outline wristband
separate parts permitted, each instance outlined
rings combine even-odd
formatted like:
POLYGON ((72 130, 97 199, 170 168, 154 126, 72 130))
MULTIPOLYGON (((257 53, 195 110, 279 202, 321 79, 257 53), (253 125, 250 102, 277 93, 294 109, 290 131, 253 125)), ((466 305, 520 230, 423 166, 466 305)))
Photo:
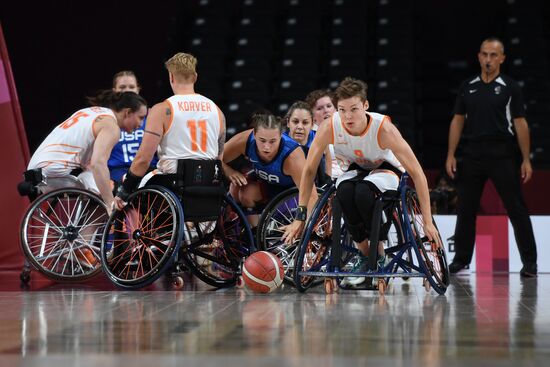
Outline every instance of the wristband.
POLYGON ((295 220, 301 221, 305 221, 307 217, 307 207, 305 206, 298 206, 296 210, 295 220))
POLYGON ((117 196, 124 201, 126 201, 130 194, 134 192, 140 183, 143 176, 137 176, 133 174, 129 169, 127 173, 125 179, 117 191, 117 196))

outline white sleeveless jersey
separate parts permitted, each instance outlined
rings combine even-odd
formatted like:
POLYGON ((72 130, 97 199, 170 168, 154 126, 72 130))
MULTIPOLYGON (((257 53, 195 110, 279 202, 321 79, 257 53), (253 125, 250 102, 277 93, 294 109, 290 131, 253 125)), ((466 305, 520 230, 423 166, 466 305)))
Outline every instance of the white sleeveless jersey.
POLYGON ((349 134, 341 120, 338 112, 333 114, 332 121, 334 152, 339 165, 343 171, 347 171, 351 164, 355 163, 360 167, 366 170, 371 170, 377 168, 384 162, 388 162, 398 169, 404 172, 404 169, 393 153, 390 149, 382 149, 379 144, 379 131, 385 121, 390 121, 390 117, 377 113, 366 113, 370 117, 368 126, 365 132, 359 136, 354 136, 349 134))
POLYGON ((33 155, 28 165, 28 169, 42 168, 44 174, 51 177, 68 175, 70 171, 76 168, 85 168, 89 163, 91 159, 95 137, 93 131, 93 125, 95 120, 100 116, 108 116, 116 119, 114 112, 110 109, 102 107, 91 107, 77 111, 65 121, 56 127, 45 139, 33 155))
POLYGON ((210 160, 217 159, 219 152, 218 141, 222 125, 222 117, 221 112, 215 103, 209 99, 199 94, 190 94, 188 95, 175 95, 166 100, 170 106, 172 119, 168 129, 165 133, 159 145, 158 152, 159 159, 157 167, 161 173, 176 173, 178 159, 199 159, 210 160))

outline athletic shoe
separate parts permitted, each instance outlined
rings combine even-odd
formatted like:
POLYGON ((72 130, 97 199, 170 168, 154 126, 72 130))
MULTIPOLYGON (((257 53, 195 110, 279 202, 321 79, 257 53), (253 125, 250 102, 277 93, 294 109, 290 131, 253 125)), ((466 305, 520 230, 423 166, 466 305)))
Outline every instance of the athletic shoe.
MULTIPOLYGON (((359 272, 367 272, 368 270, 367 263, 368 265, 368 257, 361 254, 359 254, 359 259, 353 267, 350 272, 352 273, 359 272)), ((364 277, 345 277, 340 284, 343 286, 356 286, 364 282, 367 279, 364 277)), ((377 268, 380 269, 384 267, 386 259, 386 255, 378 255, 377 262, 377 268)))
POLYGON ((469 265, 458 261, 454 261, 449 264, 449 271, 451 274, 455 274, 464 269, 469 265))
POLYGON ((537 277, 537 265, 535 264, 527 264, 529 265, 524 265, 520 271, 520 276, 524 278, 533 278, 537 277))

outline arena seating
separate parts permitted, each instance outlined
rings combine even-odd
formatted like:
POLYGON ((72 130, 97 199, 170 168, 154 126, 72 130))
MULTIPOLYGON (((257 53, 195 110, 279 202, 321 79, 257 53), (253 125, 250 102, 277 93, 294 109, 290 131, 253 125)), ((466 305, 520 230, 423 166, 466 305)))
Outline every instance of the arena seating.
POLYGON ((336 86, 347 75, 368 81, 371 110, 389 114, 426 168, 439 169, 443 166, 446 154, 448 128, 458 87, 461 81, 479 70, 476 54, 481 40, 491 34, 502 38, 506 46, 507 60, 502 70, 522 83, 532 134, 532 156, 535 168, 550 168, 550 126, 544 122, 550 114, 550 83, 547 46, 550 40, 547 22, 543 22, 544 14, 550 15, 550 6, 542 1, 522 2, 516 0, 481 2, 470 0, 464 2, 373 0, 190 0, 181 3, 178 15, 181 26, 179 44, 199 57, 199 73, 198 92, 211 97, 226 108, 230 133, 247 126, 248 113, 263 107, 279 115, 284 114, 291 103, 306 96, 312 89, 336 86), (481 12, 471 12, 472 7, 483 8, 481 12), (469 23, 482 26, 469 27, 469 23))

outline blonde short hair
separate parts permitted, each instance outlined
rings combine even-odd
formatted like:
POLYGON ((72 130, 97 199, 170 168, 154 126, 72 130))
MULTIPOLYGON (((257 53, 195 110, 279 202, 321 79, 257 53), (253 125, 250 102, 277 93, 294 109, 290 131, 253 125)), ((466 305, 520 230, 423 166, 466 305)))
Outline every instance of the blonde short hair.
POLYGON ((176 76, 182 76, 186 78, 190 76, 195 75, 196 71, 197 59, 193 55, 186 53, 180 52, 171 57, 170 59, 165 62, 165 66, 169 72, 176 76))

